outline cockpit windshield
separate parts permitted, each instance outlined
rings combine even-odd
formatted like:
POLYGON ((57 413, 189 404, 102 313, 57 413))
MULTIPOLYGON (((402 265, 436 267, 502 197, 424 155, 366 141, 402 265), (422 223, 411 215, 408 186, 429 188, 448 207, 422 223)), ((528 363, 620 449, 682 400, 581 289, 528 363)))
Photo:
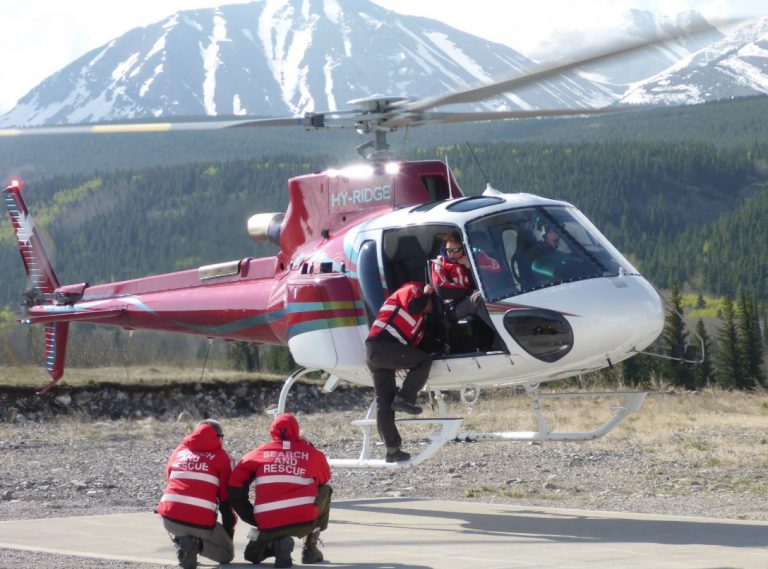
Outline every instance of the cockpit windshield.
POLYGON ((492 301, 559 284, 599 277, 616 276, 620 274, 638 274, 636 270, 577 209, 565 206, 540 206, 502 212, 484 217, 468 223, 466 228, 471 251, 487 299, 492 301), (483 271, 483 259, 493 258, 501 265, 502 271, 483 271))

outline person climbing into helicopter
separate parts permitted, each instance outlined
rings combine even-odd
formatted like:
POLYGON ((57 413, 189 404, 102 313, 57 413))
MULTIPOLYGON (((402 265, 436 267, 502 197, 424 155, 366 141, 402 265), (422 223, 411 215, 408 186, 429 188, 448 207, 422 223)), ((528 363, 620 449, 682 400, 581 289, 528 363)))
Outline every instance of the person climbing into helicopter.
MULTIPOLYGON (((431 262, 431 277, 438 296, 449 305, 452 320, 457 321, 469 315, 476 315, 495 333, 495 328, 488 312, 481 294, 476 285, 471 270, 471 265, 460 236, 457 232, 450 232, 442 237, 442 242, 439 256, 431 262)), ((476 251, 476 260, 480 271, 492 273, 501 273, 501 267, 499 263, 482 251, 476 251)), ((500 340, 496 339, 494 343, 498 344, 500 340)))
POLYGON ((399 411, 414 415, 420 414, 423 410, 417 403, 417 395, 426 383, 432 363, 431 354, 418 347, 424 336, 425 316, 433 311, 433 286, 414 281, 405 283, 385 300, 370 330, 366 343, 366 363, 372 375, 377 406, 377 429, 386 447, 386 462, 402 462, 410 459, 410 454, 401 449, 402 440, 395 423, 395 412, 399 411), (395 377, 396 369, 404 369, 408 371, 398 392, 395 377))
POLYGON ((332 489, 329 483, 332 476, 326 456, 301 436, 299 424, 294 415, 285 413, 275 417, 269 431, 272 440, 245 454, 233 469, 230 479, 229 494, 232 505, 238 516, 251 526, 244 554, 246 560, 256 564, 274 555, 276 568, 292 567, 291 553, 294 547, 293 537, 305 538, 302 554, 302 564, 320 563, 325 559, 318 547, 320 532, 327 529, 330 513, 332 489), (254 483, 254 503, 249 501, 249 488, 254 483))

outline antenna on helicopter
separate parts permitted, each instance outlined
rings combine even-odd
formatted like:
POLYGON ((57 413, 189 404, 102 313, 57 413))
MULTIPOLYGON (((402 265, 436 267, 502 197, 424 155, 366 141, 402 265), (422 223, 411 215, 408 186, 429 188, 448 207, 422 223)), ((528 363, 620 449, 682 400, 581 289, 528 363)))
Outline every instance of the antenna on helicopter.
POLYGON ((467 146, 475 164, 478 168, 485 182, 487 187, 491 186, 489 179, 483 169, 479 162, 475 153, 472 146, 469 141, 464 141, 467 146))

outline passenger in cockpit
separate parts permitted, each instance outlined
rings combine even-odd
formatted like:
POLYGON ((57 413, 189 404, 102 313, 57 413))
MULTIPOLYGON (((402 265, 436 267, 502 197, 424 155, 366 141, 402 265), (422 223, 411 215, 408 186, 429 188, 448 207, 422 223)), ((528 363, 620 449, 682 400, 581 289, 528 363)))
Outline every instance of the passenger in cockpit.
MULTIPOLYGON (((452 306, 455 319, 460 320, 469 315, 477 315, 491 330, 495 330, 481 294, 476 285, 471 271, 469 258, 465 255, 465 249, 460 236, 457 232, 451 232, 443 237, 440 254, 432 263, 432 281, 436 289, 438 296, 452 306)), ((479 270, 494 273, 502 272, 500 264, 482 251, 478 251, 476 255, 479 270)))

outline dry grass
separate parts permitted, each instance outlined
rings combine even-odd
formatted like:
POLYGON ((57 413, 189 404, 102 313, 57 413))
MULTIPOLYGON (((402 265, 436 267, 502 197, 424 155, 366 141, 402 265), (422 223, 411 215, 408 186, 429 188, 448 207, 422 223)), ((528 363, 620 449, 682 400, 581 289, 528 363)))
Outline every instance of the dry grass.
MULTIPOLYGON (((712 428, 764 428, 768 417, 768 394, 763 392, 729 392, 716 390, 685 392, 649 393, 640 411, 617 428, 615 432, 626 435, 639 432, 652 433, 674 431, 700 426, 712 428)), ((452 411, 466 417, 465 422, 474 424, 478 429, 495 430, 533 428, 535 424, 530 409, 530 402, 527 395, 518 393, 511 397, 500 396, 482 397, 475 405, 453 404, 449 406, 452 411), (523 425, 508 424, 514 421, 522 421, 523 425)), ((615 398, 592 397, 588 398, 558 398, 545 400, 542 406, 551 427, 566 430, 578 430, 593 427, 596 421, 601 421, 612 415, 611 406, 622 400, 615 398)))
MULTIPOLYGON (((134 366, 130 367, 76 368, 67 369, 65 376, 60 380, 59 385, 80 386, 104 383, 115 383, 127 385, 164 385, 185 382, 243 381, 261 379, 282 381, 286 378, 281 375, 239 372, 228 369, 207 368, 204 372, 199 368, 180 368, 176 366, 134 366)), ((40 388, 51 380, 41 366, 0 366, 0 386, 27 387, 40 388)))
MULTIPOLYGON (((764 392, 749 393, 709 390, 695 393, 650 393, 639 411, 624 421, 603 439, 589 443, 597 448, 616 448, 629 441, 641 447, 645 452, 696 464, 701 467, 768 465, 768 394, 764 392)), ((496 397, 482 400, 471 406, 456 404, 451 406, 452 412, 465 418, 463 429, 476 431, 535 430, 536 426, 527 395, 521 394, 510 398, 496 397)), ((582 431, 594 429, 613 414, 611 408, 618 400, 614 398, 548 399, 543 405, 544 414, 551 431, 582 431)))

